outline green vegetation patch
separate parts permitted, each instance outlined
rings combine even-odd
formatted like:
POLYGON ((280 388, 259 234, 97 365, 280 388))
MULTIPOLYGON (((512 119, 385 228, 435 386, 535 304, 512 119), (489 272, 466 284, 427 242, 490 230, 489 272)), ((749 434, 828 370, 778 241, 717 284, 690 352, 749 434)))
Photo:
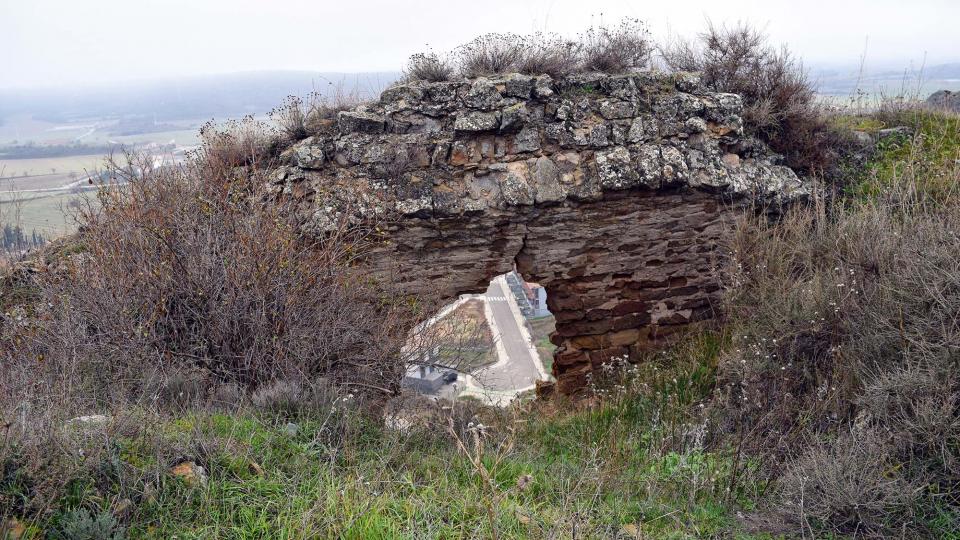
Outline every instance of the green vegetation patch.
POLYGON ((708 449, 695 405, 708 395, 722 336, 707 333, 690 339, 670 354, 652 357, 642 366, 610 364, 590 383, 595 397, 573 411, 556 404, 527 404, 537 410, 489 410, 466 402, 416 428, 397 433, 353 412, 337 421, 329 412, 305 411, 291 417, 278 417, 252 411, 233 413, 189 412, 161 421, 158 427, 112 439, 102 460, 117 471, 113 482, 104 482, 100 463, 72 482, 52 514, 36 516, 30 524, 32 531, 64 531, 68 527, 102 528, 137 538, 482 538, 619 537, 696 538, 741 535, 734 509, 752 507, 762 491, 749 460, 736 460, 731 449, 708 449), (182 449, 184 458, 203 466, 207 478, 197 482, 170 474, 171 461, 157 460, 159 446, 182 449), (130 507, 118 513, 117 500, 129 499, 130 507))
POLYGON ((960 173, 960 116, 917 109, 882 115, 878 118, 859 119, 859 124, 880 124, 886 126, 904 126, 913 131, 888 135, 878 142, 875 152, 863 169, 859 171, 850 191, 854 196, 870 199, 890 190, 908 190, 923 194, 932 201, 945 202, 956 198, 960 173))

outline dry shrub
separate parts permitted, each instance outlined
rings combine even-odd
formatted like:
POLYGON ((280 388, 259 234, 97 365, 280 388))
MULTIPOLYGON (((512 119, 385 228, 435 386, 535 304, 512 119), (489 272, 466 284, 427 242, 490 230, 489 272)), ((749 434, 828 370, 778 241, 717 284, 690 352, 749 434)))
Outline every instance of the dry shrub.
POLYGON ((490 33, 478 37, 456 49, 453 54, 461 76, 471 78, 494 74, 502 74, 517 71, 520 62, 524 55, 524 40, 520 35, 505 33, 490 33))
POLYGON ((790 466, 781 480, 782 518, 803 531, 826 531, 859 537, 886 538, 890 532, 906 530, 913 522, 915 506, 919 498, 917 487, 906 480, 895 459, 888 455, 889 446, 881 435, 871 432, 856 432, 842 435, 835 442, 815 444, 790 466))
MULTIPOLYGON (((919 489, 915 494, 921 513, 934 513, 936 507, 960 509, 960 382, 956 375, 960 357, 960 210, 952 206, 932 207, 920 199, 908 205, 903 194, 917 191, 906 188, 889 193, 891 198, 828 208, 820 204, 793 210, 778 223, 747 217, 738 228, 729 284, 727 313, 737 331, 733 347, 720 367, 719 418, 725 429, 739 434, 743 448, 765 459, 768 472, 775 476, 786 470, 812 475, 817 463, 845 455, 841 433, 856 430, 885 434, 856 452, 878 452, 864 462, 899 474, 904 482, 919 489), (837 441, 824 447, 817 446, 824 437, 837 441)), ((837 520, 836 514, 851 518, 843 500, 824 498, 819 512, 828 528, 860 527, 860 534, 898 533, 902 525, 917 535, 928 534, 920 520, 906 525, 890 518, 893 510, 859 514, 859 525, 837 520), (826 518, 828 505, 836 515, 826 518)), ((837 477, 830 481, 844 481, 843 470, 816 472, 837 477)), ((796 473, 783 488, 796 491, 796 473)))
POLYGON ((404 368, 399 351, 411 322, 410 315, 391 295, 353 266, 366 247, 364 233, 343 227, 317 239, 302 235, 292 203, 269 198, 265 176, 250 168, 242 172, 219 168, 219 161, 196 160, 177 168, 153 169, 132 157, 128 165, 114 167, 113 175, 126 181, 100 191, 99 206, 90 206, 82 218, 84 252, 60 262, 60 267, 37 277, 40 298, 36 314, 14 338, 21 344, 10 357, 15 367, 52 392, 66 392, 87 405, 136 399, 144 392, 146 367, 166 373, 199 372, 204 379, 253 389, 268 381, 324 378, 331 383, 387 393, 393 392, 404 368))
POLYGON ((649 67, 652 50, 648 32, 642 22, 636 19, 625 19, 615 26, 600 25, 592 27, 581 35, 579 41, 582 46, 582 57, 581 70, 589 72, 594 71, 610 73, 623 73, 649 67))
POLYGON ((840 134, 830 129, 823 108, 817 103, 815 90, 802 65, 785 47, 778 49, 769 45, 763 33, 743 23, 730 27, 711 25, 694 41, 680 40, 661 48, 661 54, 668 68, 678 71, 699 72, 705 84, 719 91, 740 94, 744 100, 744 121, 749 130, 764 140, 777 152, 784 155, 789 166, 803 172, 832 172, 838 159, 837 147, 846 143, 840 134))
POLYGON ((335 132, 337 113, 353 109, 365 102, 358 91, 345 91, 342 85, 338 85, 330 96, 313 91, 305 98, 289 95, 282 105, 272 110, 268 115, 279 131, 279 135, 275 136, 272 155, 278 155, 281 149, 314 135, 335 132))
POLYGON ((408 61, 406 68, 404 72, 406 80, 419 80, 431 82, 441 82, 451 80, 454 74, 454 68, 449 60, 432 52, 427 53, 420 53, 412 55, 408 61))
MULTIPOLYGON (((269 158, 275 154, 280 140, 269 126, 255 119, 251 115, 239 120, 231 120, 219 126, 212 121, 206 123, 200 128, 201 148, 201 157, 210 169, 225 170, 243 165, 264 166, 269 158)), ((115 169, 106 173, 118 173, 115 169)))
POLYGON ((537 33, 525 38, 524 54, 517 64, 517 68, 520 73, 535 75, 545 74, 555 78, 560 78, 576 72, 579 67, 582 48, 582 44, 575 41, 565 40, 555 35, 543 33, 537 33))
MULTIPOLYGON (((81 232, 54 257, 40 257, 30 263, 21 280, 32 292, 3 313, 0 328, 0 505, 0 518, 43 515, 69 492, 74 478, 92 478, 102 493, 143 494, 145 483, 185 457, 201 463, 217 444, 209 435, 197 434, 171 446, 150 435, 173 416, 189 411, 250 406, 273 416, 288 417, 306 409, 315 415, 343 395, 374 413, 385 398, 396 393, 410 352, 403 350, 409 331, 420 317, 414 305, 365 273, 358 261, 368 247, 365 230, 344 225, 317 237, 303 235, 294 203, 276 195, 259 163, 254 141, 207 133, 208 143, 196 157, 177 167, 151 168, 148 157, 129 156, 108 169, 115 182, 98 191, 98 202, 80 208, 81 232), (141 441, 153 464, 135 469, 118 457, 117 441, 141 441), (77 416, 106 415, 106 421, 69 421, 77 416)), ((333 429, 333 439, 345 435, 333 429)))
POLYGON ((903 457, 923 467, 915 472, 930 476, 953 492, 960 488, 960 420, 956 412, 960 409, 960 383, 954 366, 948 363, 920 361, 879 372, 869 379, 857 399, 857 404, 862 411, 862 420, 888 427, 896 445, 906 453, 903 457))
POLYGON ((573 40, 564 39, 558 35, 540 32, 529 35, 506 33, 491 33, 483 35, 455 49, 449 58, 432 52, 412 55, 405 70, 406 80, 447 81, 457 75, 466 78, 512 73, 522 73, 532 75, 547 75, 557 78, 580 72, 624 73, 649 67, 652 49, 647 31, 642 23, 635 19, 625 19, 616 26, 601 25, 592 27, 573 40))

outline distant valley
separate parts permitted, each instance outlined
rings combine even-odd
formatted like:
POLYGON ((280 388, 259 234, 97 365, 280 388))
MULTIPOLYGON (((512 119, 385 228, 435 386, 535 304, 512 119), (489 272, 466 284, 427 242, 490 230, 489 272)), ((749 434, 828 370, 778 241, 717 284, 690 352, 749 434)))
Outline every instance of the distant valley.
POLYGON ((248 115, 264 118, 290 95, 306 96, 312 93, 331 98, 341 94, 373 97, 401 75, 395 72, 356 74, 276 71, 243 73, 144 82, 120 86, 37 90, 0 90, 0 221, 18 223, 26 231, 38 230, 48 237, 70 232, 73 226, 67 214, 81 192, 90 188, 87 180, 102 164, 108 154, 128 149, 150 153, 155 163, 175 163, 199 144, 199 128, 208 121, 219 122, 248 115))

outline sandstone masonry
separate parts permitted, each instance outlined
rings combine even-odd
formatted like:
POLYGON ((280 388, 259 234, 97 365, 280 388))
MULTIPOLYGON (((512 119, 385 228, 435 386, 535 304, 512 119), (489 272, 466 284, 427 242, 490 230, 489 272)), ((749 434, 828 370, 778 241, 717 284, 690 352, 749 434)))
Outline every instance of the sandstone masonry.
POLYGON ((720 286, 715 272, 735 214, 748 202, 783 203, 807 195, 807 187, 759 142, 743 136, 740 96, 706 91, 694 74, 663 75, 638 73, 621 75, 585 74, 562 79, 516 75, 453 82, 400 84, 384 91, 378 102, 341 113, 326 133, 302 141, 283 153, 284 164, 274 174, 276 189, 301 199, 312 230, 320 235, 341 217, 356 221, 383 220, 383 242, 367 259, 372 270, 400 284, 404 292, 453 299, 460 293, 482 291, 492 277, 514 269, 547 287, 549 308, 557 317, 555 372, 561 392, 573 392, 584 385, 586 374, 611 356, 630 355, 661 345, 677 328, 712 316, 720 286))

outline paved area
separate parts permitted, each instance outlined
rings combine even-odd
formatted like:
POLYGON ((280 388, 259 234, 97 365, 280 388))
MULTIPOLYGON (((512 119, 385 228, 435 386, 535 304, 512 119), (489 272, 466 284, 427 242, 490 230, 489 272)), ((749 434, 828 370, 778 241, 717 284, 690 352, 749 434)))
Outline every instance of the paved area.
POLYGON ((421 325, 428 326, 443 318, 461 304, 472 298, 478 298, 484 301, 486 318, 492 333, 497 356, 497 361, 470 374, 462 373, 456 382, 442 387, 434 395, 447 398, 470 395, 492 404, 505 405, 520 393, 534 388, 536 380, 548 378, 536 349, 524 324, 525 320, 518 306, 503 275, 492 281, 484 295, 467 295, 445 308, 435 316, 421 325))
POLYGON ((511 307, 508 296, 511 292, 502 277, 492 281, 484 297, 492 317, 491 324, 499 358, 497 362, 473 373, 473 382, 482 388, 500 392, 517 392, 533 387, 536 380, 541 378, 539 359, 529 340, 529 336, 522 327, 523 320, 517 308, 511 307))

